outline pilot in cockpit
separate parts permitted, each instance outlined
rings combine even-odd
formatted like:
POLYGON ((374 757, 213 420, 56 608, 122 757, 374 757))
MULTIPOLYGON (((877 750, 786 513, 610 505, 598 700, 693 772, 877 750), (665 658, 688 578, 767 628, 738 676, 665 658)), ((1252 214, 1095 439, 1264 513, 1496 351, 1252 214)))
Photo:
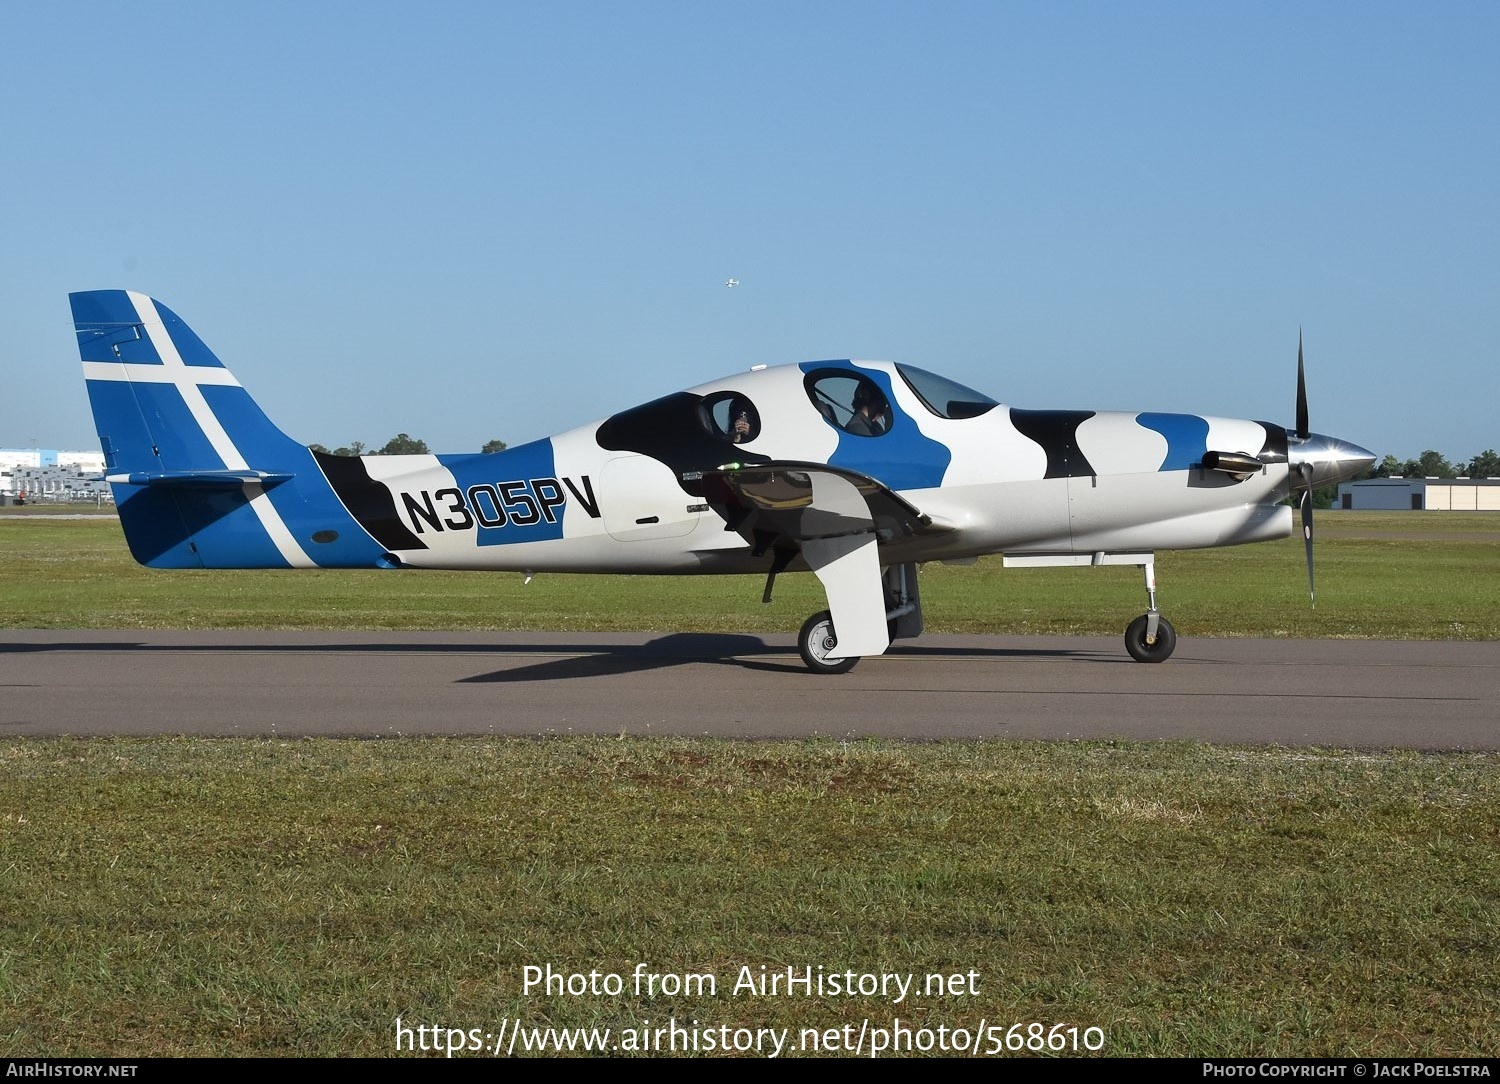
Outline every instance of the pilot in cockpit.
POLYGON ((886 432, 890 425, 890 408, 885 396, 873 383, 861 381, 855 391, 853 399, 853 413, 845 427, 848 432, 863 436, 877 436, 886 432))

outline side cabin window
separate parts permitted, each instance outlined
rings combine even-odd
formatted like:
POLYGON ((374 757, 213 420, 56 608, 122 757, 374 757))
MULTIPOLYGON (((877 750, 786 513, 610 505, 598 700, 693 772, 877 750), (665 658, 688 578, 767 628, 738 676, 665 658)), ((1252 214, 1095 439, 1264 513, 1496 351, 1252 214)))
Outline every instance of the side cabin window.
POLYGON ((758 412, 753 403, 739 392, 727 391, 706 396, 700 407, 701 418, 706 429, 716 438, 735 444, 747 443, 756 439, 760 432, 761 424, 758 412))
POLYGON ((893 421, 892 408, 885 394, 875 382, 865 375, 845 370, 815 370, 807 375, 804 382, 807 393, 814 406, 829 423, 844 431, 856 436, 877 437, 889 432, 893 421))

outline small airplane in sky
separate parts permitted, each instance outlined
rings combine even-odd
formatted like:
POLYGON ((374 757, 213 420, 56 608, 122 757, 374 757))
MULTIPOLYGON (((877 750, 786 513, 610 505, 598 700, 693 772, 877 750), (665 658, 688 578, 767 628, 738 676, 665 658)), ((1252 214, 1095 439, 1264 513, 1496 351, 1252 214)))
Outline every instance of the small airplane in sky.
POLYGON ((739 285, 740 280, 730 277, 725 283, 725 287, 733 288, 739 285))
POLYGON ((1157 607, 1154 551, 1222 546, 1289 537, 1294 527, 1288 494, 1298 491, 1312 588, 1312 489, 1352 476, 1374 462, 1372 453, 1346 441, 1309 432, 1300 341, 1295 427, 1185 414, 1019 409, 921 368, 886 362, 834 360, 753 369, 654 400, 565 433, 491 454, 339 457, 310 449, 283 435, 199 337, 167 307, 140 293, 110 290, 70 294, 88 392, 127 543, 138 562, 154 568, 417 568, 643 574, 760 574, 767 602, 780 572, 812 570, 825 588, 829 609, 809 617, 799 633, 799 654, 816 673, 839 673, 923 629, 917 564, 1000 554, 1006 566, 1133 565, 1143 568, 1148 607, 1125 631, 1126 648, 1137 661, 1161 662, 1173 653, 1177 635, 1157 607))

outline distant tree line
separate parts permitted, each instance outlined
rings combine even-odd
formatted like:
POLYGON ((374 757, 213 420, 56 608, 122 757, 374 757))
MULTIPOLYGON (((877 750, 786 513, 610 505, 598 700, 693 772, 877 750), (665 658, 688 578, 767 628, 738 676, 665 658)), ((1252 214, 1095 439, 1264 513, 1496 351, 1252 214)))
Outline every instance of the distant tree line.
POLYGON ((1386 455, 1382 462, 1363 477, 1422 477, 1455 478, 1462 476, 1473 478, 1500 477, 1500 454, 1493 449, 1488 449, 1472 457, 1468 461, 1460 460, 1451 461, 1435 450, 1430 449, 1421 453, 1419 457, 1402 461, 1393 455, 1386 455))
MULTIPOLYGON (((348 445, 330 449, 323 445, 315 443, 308 446, 314 451, 341 456, 430 454, 430 449, 426 442, 401 432, 377 449, 371 449, 359 441, 352 442, 348 445)), ((492 439, 484 444, 480 451, 485 455, 505 450, 508 446, 504 440, 492 439)))

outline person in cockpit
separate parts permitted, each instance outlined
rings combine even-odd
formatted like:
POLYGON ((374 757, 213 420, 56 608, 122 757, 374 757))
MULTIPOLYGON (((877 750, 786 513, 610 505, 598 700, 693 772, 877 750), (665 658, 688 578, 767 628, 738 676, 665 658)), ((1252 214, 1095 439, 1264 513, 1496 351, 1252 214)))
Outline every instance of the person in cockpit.
POLYGON ((728 434, 731 442, 738 444, 746 442, 752 438, 754 431, 748 403, 741 398, 737 397, 731 400, 729 413, 730 425, 728 434))
POLYGON ((888 431, 890 424, 890 408, 885 396, 873 383, 862 381, 855 390, 852 406, 854 411, 845 427, 852 434, 864 436, 878 436, 888 431))

